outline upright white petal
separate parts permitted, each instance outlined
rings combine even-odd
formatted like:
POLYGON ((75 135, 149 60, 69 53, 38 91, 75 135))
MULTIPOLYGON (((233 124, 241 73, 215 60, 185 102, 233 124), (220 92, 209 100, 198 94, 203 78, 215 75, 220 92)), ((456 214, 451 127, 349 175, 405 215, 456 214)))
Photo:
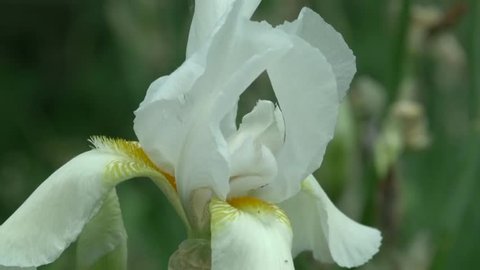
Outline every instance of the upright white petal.
POLYGON ((226 202, 215 199, 210 203, 211 221, 211 226, 212 270, 242 270, 246 269, 253 270, 275 270, 294 269, 291 253, 291 243, 292 235, 290 226, 288 220, 282 211, 276 207, 259 200, 251 198, 244 198, 234 207, 226 202))
POLYGON ((373 228, 362 225, 350 219, 338 210, 329 199, 316 180, 313 176, 309 176, 302 184, 302 191, 288 200, 279 205, 287 214, 292 224, 293 232, 294 236, 293 241, 293 256, 305 250, 312 250, 315 258, 324 262, 335 262, 339 265, 345 267, 353 267, 363 264, 369 260, 373 255, 377 253, 381 242, 381 235, 379 231, 373 228))
POLYGON ((269 149, 263 145, 255 143, 252 138, 247 138, 238 145, 238 148, 233 149, 231 155, 231 162, 230 191, 228 195, 230 197, 244 196, 250 193, 250 191, 255 190, 271 182, 273 178, 277 175, 277 166, 275 158, 269 149))
POLYGON ((223 133, 221 122, 235 107, 241 93, 273 62, 291 45, 285 33, 274 29, 266 23, 251 22, 243 15, 244 1, 235 1, 225 16, 224 24, 209 38, 207 45, 190 57, 187 62, 194 61, 203 70, 197 73, 189 71, 195 65, 189 64, 185 67, 187 74, 195 74, 191 78, 187 76, 169 77, 170 83, 159 81, 156 95, 158 99, 153 102, 144 102, 136 112, 135 129, 140 142, 151 158, 162 168, 162 161, 171 156, 179 193, 185 205, 189 202, 191 192, 198 188, 211 188, 220 198, 226 198, 229 190, 228 180, 230 175, 229 168, 228 147, 223 133), (188 83, 175 82, 181 79, 188 80, 188 83), (184 84, 186 88, 180 89, 176 86, 184 84), (168 97, 162 94, 164 91, 169 93, 168 97), (176 97, 170 93, 177 93, 176 97))
POLYGON ((303 8, 297 20, 280 26, 279 28, 291 34, 296 35, 303 39, 313 46, 318 48, 332 66, 337 81, 338 91, 338 96, 341 100, 345 96, 346 92, 349 88, 350 83, 356 71, 355 62, 355 57, 342 37, 334 28, 327 23, 315 12, 308 8, 303 8))
POLYGON ((237 100, 237 105, 228 113, 223 118, 220 123, 220 129, 223 135, 223 137, 227 139, 233 134, 237 131, 236 119, 238 110, 238 102, 237 100))
POLYGON ((240 14, 246 18, 250 18, 255 10, 258 6, 261 0, 195 0, 195 9, 190 29, 187 47, 187 58, 202 46, 215 31, 223 25, 225 19, 224 17, 229 11, 235 2, 239 2, 240 8, 240 14))
POLYGON ((338 111, 339 103, 335 76, 329 63, 319 50, 296 36, 290 36, 293 47, 278 61, 269 66, 267 70, 285 122, 286 135, 284 144, 277 157, 279 173, 275 181, 260 191, 257 195, 270 201, 278 202, 282 201, 296 193, 300 188, 301 181, 320 166, 327 144, 333 137, 338 111))
POLYGON ((121 209, 115 189, 113 189, 107 196, 98 212, 86 225, 79 237, 76 244, 76 250, 77 270, 91 270, 95 269, 110 270, 122 270, 127 269, 127 234, 123 223, 121 209))
POLYGON ((195 102, 200 105, 196 113, 192 113, 194 123, 190 124, 192 131, 186 139, 181 158, 178 162, 178 170, 176 174, 179 184, 179 190, 184 199, 191 190, 202 187, 212 187, 217 195, 224 199, 228 191, 228 179, 230 175, 228 162, 229 158, 227 143, 219 127, 222 120, 235 106, 240 95, 266 67, 270 63, 275 60, 286 47, 285 41, 278 38, 268 39, 279 33, 271 32, 271 27, 265 24, 249 23, 245 21, 238 23, 233 19, 225 29, 221 29, 215 38, 209 51, 206 70, 192 94, 197 97, 195 102))
POLYGON ((192 57, 186 61, 170 75, 162 77, 153 82, 148 89, 145 98, 135 112, 134 129, 138 139, 143 147, 155 164, 171 175, 175 174, 174 168, 179 157, 181 148, 189 131, 189 126, 185 124, 189 121, 188 117, 192 107, 191 100, 186 100, 186 93, 191 90, 196 81, 204 73, 204 65, 201 54, 196 57, 192 57))
POLYGON ((230 141, 235 140, 242 141, 242 137, 250 137, 254 138, 255 142, 265 146, 276 154, 283 145, 285 137, 285 129, 283 117, 281 111, 271 101, 263 100, 259 100, 254 108, 247 114, 243 118, 236 136, 230 141))
POLYGON ((260 100, 252 111, 244 116, 242 122, 238 131, 229 138, 228 143, 230 158, 230 190, 229 197, 245 196, 252 190, 257 189, 271 182, 277 174, 277 166, 274 154, 280 149, 283 144, 284 136, 284 128, 283 119, 280 112, 271 101, 260 100))

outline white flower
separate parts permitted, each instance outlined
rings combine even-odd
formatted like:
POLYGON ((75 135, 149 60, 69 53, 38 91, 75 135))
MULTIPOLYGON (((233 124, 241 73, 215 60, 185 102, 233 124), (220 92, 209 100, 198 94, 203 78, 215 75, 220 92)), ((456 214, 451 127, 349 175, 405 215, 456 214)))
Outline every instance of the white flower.
POLYGON ((91 140, 95 148, 74 158, 49 177, 0 228, 0 266, 35 267, 52 262, 79 236, 79 263, 86 269, 104 255, 120 251, 126 239, 114 186, 131 177, 148 176, 161 188, 187 226, 190 238, 204 238, 211 241, 211 269, 293 269, 292 257, 304 250, 312 250, 315 258, 348 267, 363 264, 378 251, 381 239, 379 231, 353 222, 336 209, 311 174, 320 166, 327 144, 333 135, 339 105, 355 72, 354 56, 339 34, 318 15, 306 7, 294 22, 274 27, 265 22, 254 22, 249 19, 261 1, 243 0, 197 0, 188 42, 186 60, 178 69, 152 83, 144 100, 136 112, 134 127, 139 143, 95 137, 91 140), (267 71, 279 104, 261 100, 237 128, 235 123, 237 103, 240 95, 263 71, 267 71))

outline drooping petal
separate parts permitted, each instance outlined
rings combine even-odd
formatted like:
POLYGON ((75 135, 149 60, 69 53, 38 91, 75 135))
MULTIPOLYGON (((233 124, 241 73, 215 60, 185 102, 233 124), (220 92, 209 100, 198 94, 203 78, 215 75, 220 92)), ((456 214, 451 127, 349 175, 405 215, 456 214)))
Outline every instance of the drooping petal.
POLYGON ((127 235, 124 226, 119 201, 114 188, 107 196, 97 214, 87 223, 79 237, 76 246, 77 270, 92 270, 96 269, 107 270, 122 270, 127 269, 127 235))
POLYGON ((229 203, 216 199, 213 199, 210 204, 211 220, 211 226, 212 270, 221 270, 225 269, 234 270, 241 270, 245 269, 258 270, 271 270, 294 269, 291 253, 291 245, 292 233, 288 219, 285 215, 278 207, 250 197, 243 197, 229 203))
POLYGON ((280 60, 268 67, 267 71, 279 104, 285 123, 286 136, 284 144, 277 157, 279 172, 274 182, 260 191, 257 195, 270 201, 279 202, 288 198, 300 190, 301 181, 321 165, 327 144, 333 138, 338 111, 339 103, 335 76, 331 66, 321 52, 303 40, 293 35, 289 37, 294 45, 280 60))
POLYGON ((315 258, 324 262, 335 262, 339 265, 345 267, 353 267, 363 264, 369 260, 373 255, 377 253, 381 242, 381 235, 379 231, 373 228, 362 225, 350 219, 337 209, 327 196, 313 176, 309 176, 303 183, 301 192, 279 205, 287 214, 292 224, 294 237, 292 251, 294 256, 305 250, 312 250, 315 258))
POLYGON ((350 83, 356 71, 355 62, 355 57, 342 37, 333 27, 324 21, 322 17, 310 9, 308 8, 303 8, 297 20, 290 23, 286 23, 278 27, 290 34, 296 35, 308 42, 311 45, 319 49, 331 65, 336 77, 339 99, 343 98, 349 88, 350 83))
POLYGON ((195 9, 190 29, 187 47, 187 58, 202 46, 214 32, 220 28, 224 22, 224 17, 229 11, 231 9, 234 2, 240 2, 240 14, 249 19, 258 6, 261 0, 195 0, 195 9))
MULTIPOLYGON (((146 157, 136 143, 95 138, 93 142, 97 149, 86 152, 75 157, 64 165, 43 182, 23 204, 0 227, 0 265, 24 267, 38 266, 50 263, 56 259, 79 235, 87 222, 97 213, 105 197, 115 185, 126 179, 139 176, 152 176, 161 175, 148 161, 142 160, 146 157)), ((166 185, 170 185, 166 179, 166 185)))
POLYGON ((100 152, 96 150, 92 150, 76 157, 64 165, 45 181, 37 189, 21 206, 15 213, 0 226, 0 265, 28 267, 29 266, 38 266, 52 262, 76 239, 83 227, 91 218, 99 208, 106 193, 112 188, 114 184, 103 180, 105 169, 110 162, 118 160, 118 156, 100 152))
POLYGON ((187 218, 176 189, 176 182, 175 178, 156 166, 146 153, 140 144, 135 141, 129 141, 121 139, 112 139, 104 137, 95 136, 90 141, 96 149, 122 157, 122 159, 110 163, 107 169, 107 179, 127 179, 135 177, 147 177, 151 179, 164 194, 184 223, 189 230, 189 225, 187 218))

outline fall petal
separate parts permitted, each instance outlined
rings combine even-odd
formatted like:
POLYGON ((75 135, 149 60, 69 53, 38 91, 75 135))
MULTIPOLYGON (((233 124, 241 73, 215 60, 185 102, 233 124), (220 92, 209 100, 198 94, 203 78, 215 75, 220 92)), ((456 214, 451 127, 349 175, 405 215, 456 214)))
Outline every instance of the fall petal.
POLYGON ((120 205, 114 188, 107 196, 98 212, 86 225, 79 237, 76 246, 76 250, 77 270, 83 270, 99 269, 108 270, 118 270, 127 269, 127 234, 124 227, 120 205))
POLYGON ((377 253, 381 242, 381 235, 379 231, 373 228, 362 225, 350 219, 337 209, 327 196, 313 176, 309 176, 302 184, 302 191, 288 200, 280 204, 291 221, 294 235, 292 252, 294 256, 305 250, 312 250, 315 258, 324 262, 335 262, 339 265, 345 267, 352 267, 361 265, 370 260, 373 255, 377 253))
POLYGON ((59 169, 40 185, 34 192, 20 207, 15 213, 0 226, 0 265, 28 267, 51 263, 77 238, 84 226, 97 212, 105 196, 113 187, 117 181, 104 181, 106 168, 108 164, 119 159, 118 156, 93 149, 74 158, 59 169))
MULTIPOLYGON (((96 137, 91 140, 96 149, 86 152, 75 157, 60 168, 44 181, 33 193, 0 227, 0 265, 6 266, 29 267, 35 267, 53 262, 72 242, 76 240, 86 224, 96 215, 106 197, 115 185, 127 179, 140 176, 147 176, 153 178, 165 190, 173 189, 172 183, 168 182, 151 162, 137 143, 120 140, 114 140, 101 137, 96 137), (162 178, 165 183, 161 184, 162 178)), ((178 199, 166 194, 174 206, 178 203, 178 199)))
POLYGON ((210 203, 210 211, 212 215, 211 231, 212 233, 211 243, 212 253, 212 270, 221 270, 225 269, 234 270, 241 270, 245 269, 258 270, 271 270, 294 269, 291 253, 291 243, 292 233, 288 220, 282 211, 276 207, 259 200, 247 197, 239 200, 231 205, 226 202, 215 199, 210 203))

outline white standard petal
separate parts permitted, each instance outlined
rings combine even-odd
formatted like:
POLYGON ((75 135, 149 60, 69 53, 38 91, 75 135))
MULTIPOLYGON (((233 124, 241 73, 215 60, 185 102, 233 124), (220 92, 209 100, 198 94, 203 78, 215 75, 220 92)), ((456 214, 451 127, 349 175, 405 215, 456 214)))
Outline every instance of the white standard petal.
POLYGON ((229 11, 235 2, 241 6, 240 12, 245 18, 250 18, 258 6, 261 0, 196 0, 194 13, 190 29, 187 47, 187 58, 202 46, 215 31, 223 25, 225 19, 224 17, 229 11))
POLYGON ((231 156, 231 165, 230 188, 229 197, 245 196, 251 191, 259 188, 271 182, 277 173, 277 166, 275 158, 269 149, 263 145, 254 143, 253 138, 247 138, 238 145, 238 148, 232 149, 231 156))
MULTIPOLYGON (((185 102, 189 106, 178 105, 184 115, 188 115, 188 119, 182 118, 183 127, 188 127, 189 131, 179 152, 181 156, 178 160, 175 175, 177 179, 179 193, 185 205, 189 204, 189 196, 192 191, 198 188, 211 188, 218 197, 225 199, 229 190, 228 180, 230 175, 228 146, 221 129, 221 122, 235 107, 241 93, 265 70, 268 65, 276 60, 289 48, 290 44, 286 34, 278 30, 274 30, 269 24, 251 22, 239 14, 241 6, 234 4, 225 22, 212 38, 206 52, 205 71, 184 98, 185 102)), ((173 134, 177 134, 177 130, 172 130, 173 134)))
POLYGON ((286 23, 278 27, 290 34, 296 35, 303 39, 313 46, 319 49, 331 65, 336 77, 338 89, 338 97, 342 100, 350 86, 350 83, 356 71, 355 62, 355 57, 350 49, 340 34, 330 25, 323 20, 320 15, 308 8, 303 8, 297 20, 290 23, 286 23))
POLYGON ((238 131, 235 135, 235 137, 230 139, 229 143, 235 143, 235 141, 242 141, 246 137, 254 137, 255 143, 266 146, 272 153, 276 154, 283 144, 285 137, 285 129, 283 117, 280 110, 271 101, 263 100, 259 100, 253 110, 244 116, 241 123, 238 131))
POLYGON ((335 76, 329 63, 319 50, 296 36, 290 36, 293 47, 279 60, 271 64, 267 69, 268 74, 278 101, 284 119, 286 132, 284 145, 277 156, 278 166, 278 175, 274 182, 260 191, 257 195, 270 201, 279 202, 288 198, 300 190, 301 181, 321 165, 327 144, 333 137, 337 118, 339 103, 335 76))
POLYGON ((292 252, 294 256, 305 250, 312 250, 315 258, 324 262, 335 262, 339 265, 345 267, 352 267, 361 265, 368 261, 372 256, 378 252, 381 241, 381 235, 379 231, 373 228, 362 225, 350 219, 337 209, 327 196, 313 176, 309 176, 302 184, 302 191, 288 200, 279 205, 284 210, 291 221, 294 235, 292 252))
POLYGON ((212 270, 221 270, 225 269, 234 270, 281 270, 294 269, 291 253, 291 246, 292 234, 289 222, 284 213, 277 207, 257 199, 249 197, 242 197, 228 203, 217 199, 213 199, 210 204, 210 211, 212 216, 211 225, 212 270))
POLYGON ((185 100, 186 93, 190 90, 197 80, 204 73, 203 60, 201 54, 187 60, 169 76, 164 76, 158 79, 151 84, 147 91, 146 97, 135 112, 134 129, 137 136, 143 147, 155 164, 171 175, 175 174, 174 169, 186 136, 189 131, 189 126, 184 124, 188 121, 188 115, 191 111, 192 103, 185 100))
POLYGON ((252 190, 257 189, 271 182, 277 174, 277 166, 274 154, 280 149, 283 144, 284 136, 284 125, 280 110, 270 101, 260 100, 251 112, 244 116, 242 122, 238 131, 229 138, 228 143, 230 158, 230 190, 229 197, 245 196, 252 190))
POLYGON ((237 115, 238 107, 238 102, 235 103, 237 103, 231 111, 225 115, 225 117, 221 120, 220 125, 220 129, 223 135, 223 137, 227 139, 233 134, 237 131, 236 119, 237 115))

